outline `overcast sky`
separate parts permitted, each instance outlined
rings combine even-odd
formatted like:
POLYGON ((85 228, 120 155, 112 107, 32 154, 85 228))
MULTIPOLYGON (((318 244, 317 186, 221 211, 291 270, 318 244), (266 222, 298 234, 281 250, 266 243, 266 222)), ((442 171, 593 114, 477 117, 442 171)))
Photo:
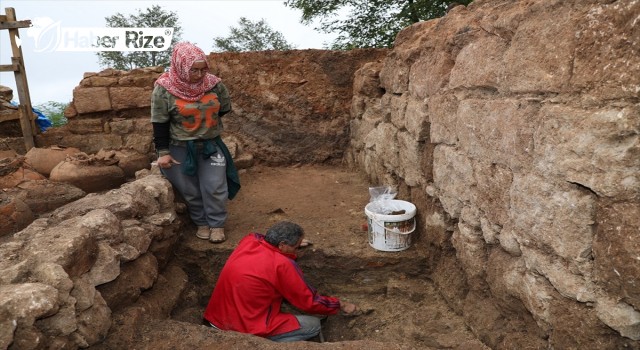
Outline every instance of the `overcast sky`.
MULTIPOLYGON (((139 10, 145 10, 155 4, 160 5, 164 10, 174 12, 178 15, 182 30, 182 39, 195 43, 207 53, 213 51, 213 37, 227 37, 231 26, 238 27, 238 21, 242 16, 254 22, 264 19, 271 28, 283 34, 286 40, 298 49, 322 48, 335 37, 314 30, 312 26, 303 26, 300 22, 301 12, 284 6, 284 0, 246 0, 152 1, 117 1, 95 0, 73 1, 35 0, 0 0, 0 12, 5 15, 5 9, 9 7, 15 8, 17 20, 31 20, 35 27, 37 23, 55 24, 62 28, 101 28, 106 27, 105 17, 120 13, 127 15, 136 14, 139 10)), ((102 70, 95 52, 83 51, 62 51, 51 48, 44 50, 41 44, 37 45, 37 36, 27 34, 27 29, 20 29, 20 36, 31 99, 34 106, 48 101, 71 102, 73 88, 79 85, 85 72, 98 72, 102 70)), ((10 64, 12 59, 8 30, 1 30, 0 35, 0 64, 10 64)), ((0 72, 0 84, 14 89, 14 101, 19 102, 13 72, 0 72)))

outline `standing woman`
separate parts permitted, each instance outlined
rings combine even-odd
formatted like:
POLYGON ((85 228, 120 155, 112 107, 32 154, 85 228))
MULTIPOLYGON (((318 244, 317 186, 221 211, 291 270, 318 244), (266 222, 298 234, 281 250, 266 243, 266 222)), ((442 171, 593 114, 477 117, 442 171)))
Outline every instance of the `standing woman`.
POLYGON ((225 241, 224 226, 227 216, 227 199, 232 199, 240 188, 237 172, 227 148, 221 139, 222 123, 220 117, 232 110, 229 92, 218 77, 210 73, 206 56, 200 48, 188 42, 180 42, 174 46, 169 71, 162 74, 156 81, 151 100, 151 120, 153 127, 153 139, 158 158, 157 163, 162 173, 177 190, 186 202, 191 220, 197 227, 196 237, 218 243, 225 241))

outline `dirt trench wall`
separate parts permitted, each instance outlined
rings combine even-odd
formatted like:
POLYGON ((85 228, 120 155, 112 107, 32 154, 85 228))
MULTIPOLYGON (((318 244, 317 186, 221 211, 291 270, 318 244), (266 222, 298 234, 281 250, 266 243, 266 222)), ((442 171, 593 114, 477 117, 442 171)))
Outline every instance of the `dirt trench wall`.
POLYGON ((605 349, 640 348, 640 164, 640 1, 489 1, 477 0, 468 7, 458 6, 442 18, 416 24, 399 33, 393 50, 383 62, 369 64, 358 71, 354 84, 349 161, 365 170, 374 183, 392 185, 418 205, 422 231, 419 249, 428 249, 433 255, 432 277, 453 308, 465 316, 469 326, 488 345, 495 349, 523 348, 533 344, 558 349, 605 349))
MULTIPOLYGON (((211 71, 221 78, 230 91, 233 111, 222 118, 225 130, 222 138, 238 147, 232 150, 235 161, 250 164, 254 161, 269 165, 283 165, 301 163, 318 163, 337 164, 341 162, 349 141, 349 110, 351 102, 354 72, 366 63, 381 60, 389 51, 385 49, 362 49, 349 51, 303 50, 236 53, 212 53, 208 55, 211 71)), ((150 98, 154 82, 163 71, 160 66, 126 71, 108 69, 95 73, 86 73, 79 85, 74 89, 72 102, 65 112, 69 123, 63 127, 50 129, 36 137, 37 148, 58 145, 77 148, 89 154, 97 152, 101 149, 130 149, 153 158, 152 130, 150 120, 150 98)), ((17 149, 18 153, 24 154, 24 150, 17 149)))

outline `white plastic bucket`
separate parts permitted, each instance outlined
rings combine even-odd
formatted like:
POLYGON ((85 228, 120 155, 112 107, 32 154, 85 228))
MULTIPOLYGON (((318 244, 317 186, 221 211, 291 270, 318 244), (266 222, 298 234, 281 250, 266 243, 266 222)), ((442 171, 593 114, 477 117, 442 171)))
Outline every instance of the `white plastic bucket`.
POLYGON ((365 212, 368 218, 368 229, 369 243, 374 249, 382 251, 401 251, 409 248, 412 242, 412 235, 416 227, 416 223, 415 219, 416 209, 415 205, 409 202, 398 200, 390 200, 389 206, 399 211, 404 210, 404 214, 393 215, 383 214, 375 212, 376 203, 372 202, 365 206, 365 212))

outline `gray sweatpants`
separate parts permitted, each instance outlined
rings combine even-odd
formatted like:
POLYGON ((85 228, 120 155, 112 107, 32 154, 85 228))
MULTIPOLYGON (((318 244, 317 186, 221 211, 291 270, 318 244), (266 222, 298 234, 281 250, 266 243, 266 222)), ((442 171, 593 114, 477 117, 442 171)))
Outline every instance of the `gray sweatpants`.
POLYGON ((186 202, 190 216, 194 224, 198 226, 223 227, 227 218, 227 212, 226 208, 228 196, 228 191, 226 175, 226 160, 219 147, 215 144, 216 152, 209 158, 203 160, 199 149, 197 157, 197 171, 195 176, 190 176, 183 173, 182 169, 187 153, 187 147, 171 145, 170 150, 172 157, 182 164, 174 164, 171 168, 161 169, 163 174, 180 194, 186 202))

